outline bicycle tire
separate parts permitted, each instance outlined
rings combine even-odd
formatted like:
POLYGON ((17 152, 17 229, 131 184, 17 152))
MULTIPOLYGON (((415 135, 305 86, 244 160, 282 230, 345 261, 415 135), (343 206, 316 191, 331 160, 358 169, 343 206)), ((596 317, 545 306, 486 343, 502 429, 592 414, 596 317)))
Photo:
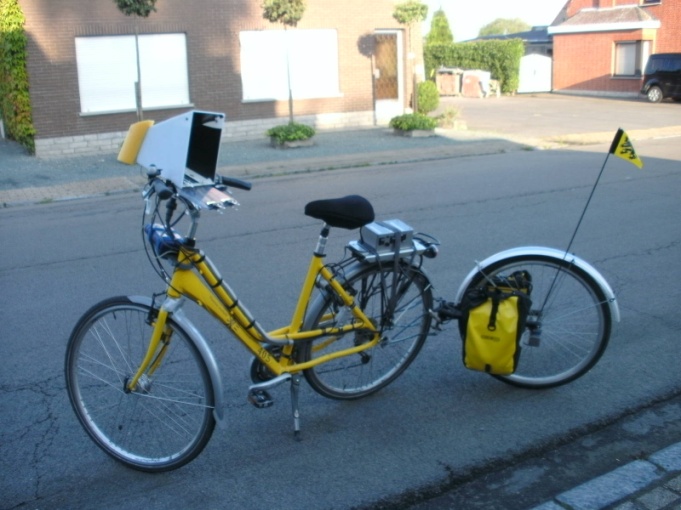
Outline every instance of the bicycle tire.
POLYGON ((170 342, 162 363, 150 377, 144 375, 137 391, 127 391, 125 387, 129 378, 133 376, 147 349, 152 330, 149 319, 154 314, 150 306, 136 303, 125 297, 115 297, 99 303, 86 312, 76 325, 69 339, 65 361, 66 384, 70 401, 80 422, 93 441, 110 456, 132 468, 148 472, 161 472, 178 468, 194 459, 203 449, 211 437, 215 424, 213 387, 205 362, 188 334, 169 317, 167 325, 171 332, 168 338, 170 342))
MULTIPOLYGON (((430 328, 431 318, 429 311, 432 307, 432 290, 428 279, 421 271, 401 262, 396 268, 391 262, 380 268, 378 264, 362 268, 353 275, 349 273, 345 286, 354 296, 356 303, 381 331, 382 338, 376 346, 360 353, 335 359, 304 371, 308 384, 318 393, 329 398, 341 400, 353 400, 372 394, 394 381, 411 363, 417 356, 427 337, 430 328), (383 313, 393 289, 398 289, 393 313, 383 313)), ((330 353, 371 341, 371 332, 356 331, 341 336, 325 336, 307 343, 302 347, 302 360, 308 361, 330 353)), ((349 309, 328 294, 311 313, 312 321, 309 329, 346 325, 353 320, 349 309)))
MULTIPOLYGON (((524 270, 529 272, 532 278, 532 306, 528 319, 528 325, 520 341, 520 354, 516 371, 510 375, 493 375, 498 379, 514 386, 537 389, 555 387, 571 382, 587 373, 598 361, 606 349, 610 336, 612 319, 607 298, 597 282, 588 274, 568 261, 542 255, 527 254, 506 258, 481 269, 472 279, 466 290, 483 284, 486 277, 509 275, 515 271, 524 270), (530 331, 532 327, 536 328, 534 334, 530 331)), ((460 322, 460 334, 463 339, 465 332, 460 322)))

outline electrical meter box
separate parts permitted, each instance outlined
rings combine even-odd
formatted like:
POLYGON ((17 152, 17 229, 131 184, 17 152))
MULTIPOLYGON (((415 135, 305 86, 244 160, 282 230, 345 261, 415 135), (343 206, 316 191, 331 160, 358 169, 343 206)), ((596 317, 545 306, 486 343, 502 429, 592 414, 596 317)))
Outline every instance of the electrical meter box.
POLYGON ((382 252, 386 251, 394 253, 404 247, 410 249, 412 245, 413 229, 401 220, 396 219, 379 222, 374 222, 364 226, 361 230, 361 240, 364 244, 373 248, 378 252, 382 252))
POLYGON ((385 260, 410 256, 415 252, 420 253, 425 249, 420 243, 416 243, 413 237, 413 230, 409 225, 398 219, 370 223, 361 229, 361 239, 349 242, 349 247, 355 254, 368 261, 385 260))

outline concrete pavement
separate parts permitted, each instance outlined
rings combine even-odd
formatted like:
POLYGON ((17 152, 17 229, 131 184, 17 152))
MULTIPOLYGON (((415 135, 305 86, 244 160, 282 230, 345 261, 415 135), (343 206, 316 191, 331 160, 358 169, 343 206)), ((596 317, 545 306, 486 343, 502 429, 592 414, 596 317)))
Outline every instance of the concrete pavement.
MULTIPOLYGON (((519 150, 550 149, 609 142, 618 128, 623 127, 633 141, 649 138, 681 136, 681 104, 673 103, 652 104, 642 101, 541 94, 535 95, 486 99, 442 98, 439 113, 454 108, 467 126, 466 130, 436 129, 436 136, 428 138, 406 138, 393 135, 390 130, 380 127, 349 131, 325 131, 317 134, 315 147, 281 150, 271 148, 266 139, 222 143, 218 164, 220 174, 251 179, 275 175, 433 160, 508 152, 519 150)), ((134 191, 142 187, 146 179, 139 168, 117 163, 115 154, 44 160, 29 156, 15 143, 0 139, 0 206, 18 205, 134 191)))
MULTIPOLYGON (((540 94, 535 95, 482 100, 444 97, 440 109, 456 108, 468 126, 467 130, 437 130, 436 136, 429 138, 401 138, 380 127, 349 131, 317 133, 315 147, 289 150, 272 149, 265 139, 223 143, 218 166, 221 174, 250 179, 281 174, 304 173, 354 167, 364 167, 483 155, 521 150, 547 150, 587 144, 609 143, 619 127, 625 129, 633 141, 659 137, 681 138, 681 105, 672 103, 652 104, 640 101, 540 94)), ((56 160, 40 160, 27 155, 19 146, 6 140, 0 140, 0 206, 5 207, 138 191, 146 180, 139 168, 126 166, 117 162, 114 154, 78 157, 56 160)), ((534 510, 594 509, 641 510, 681 509, 681 441, 557 495, 534 510)), ((447 507, 434 501, 418 504, 419 509, 447 507)))

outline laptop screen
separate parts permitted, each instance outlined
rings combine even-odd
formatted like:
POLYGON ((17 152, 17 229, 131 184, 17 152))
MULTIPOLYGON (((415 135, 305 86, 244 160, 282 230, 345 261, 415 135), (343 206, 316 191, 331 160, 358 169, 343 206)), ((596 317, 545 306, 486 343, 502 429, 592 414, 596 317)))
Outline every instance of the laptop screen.
POLYGON ((215 177, 219 150, 222 132, 222 128, 223 116, 214 113, 194 112, 189 137, 186 165, 186 169, 189 170, 189 177, 200 182, 203 179, 213 181, 215 177), (191 172, 197 174, 192 176, 191 172))

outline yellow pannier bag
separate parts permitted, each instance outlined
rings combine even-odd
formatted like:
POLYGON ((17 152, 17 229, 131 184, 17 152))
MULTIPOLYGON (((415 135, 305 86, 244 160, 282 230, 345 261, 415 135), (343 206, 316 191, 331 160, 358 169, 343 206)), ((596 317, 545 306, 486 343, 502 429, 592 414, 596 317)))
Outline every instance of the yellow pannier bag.
POLYGON ((463 350, 463 363, 469 369, 496 375, 509 375, 515 372, 520 354, 520 340, 524 331, 530 307, 531 277, 526 271, 519 271, 506 278, 496 277, 482 286, 469 290, 462 301, 461 306, 463 324, 461 329, 464 333, 463 350))

